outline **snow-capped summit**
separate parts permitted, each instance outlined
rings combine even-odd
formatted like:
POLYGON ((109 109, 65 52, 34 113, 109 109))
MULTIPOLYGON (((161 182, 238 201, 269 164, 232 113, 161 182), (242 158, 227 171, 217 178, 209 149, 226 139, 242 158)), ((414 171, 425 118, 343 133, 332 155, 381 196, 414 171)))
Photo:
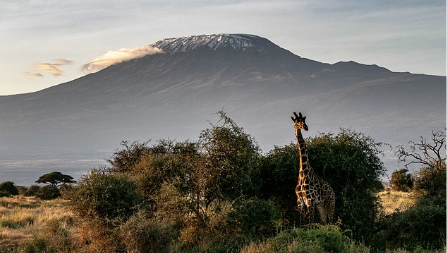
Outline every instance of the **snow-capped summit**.
POLYGON ((235 50, 244 52, 251 48, 252 48, 259 52, 263 53, 265 49, 261 46, 257 44, 257 40, 261 39, 266 40, 263 38, 258 36, 246 34, 214 34, 212 35, 204 35, 190 36, 178 38, 169 38, 161 40, 150 45, 157 48, 158 48, 169 54, 173 54, 177 52, 184 52, 192 50, 202 46, 208 46, 212 51, 230 46, 235 50))

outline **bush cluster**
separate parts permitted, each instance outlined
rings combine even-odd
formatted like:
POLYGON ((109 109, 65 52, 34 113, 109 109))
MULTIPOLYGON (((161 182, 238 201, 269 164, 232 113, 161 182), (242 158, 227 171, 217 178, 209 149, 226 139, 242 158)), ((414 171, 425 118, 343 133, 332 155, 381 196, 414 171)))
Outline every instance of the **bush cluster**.
MULTIPOLYGON (((221 119, 220 123, 202 131, 198 141, 175 142, 168 140, 161 140, 151 146, 146 142, 122 142, 122 149, 117 150, 109 160, 109 167, 95 169, 80 179, 75 187, 65 187, 61 190, 63 197, 69 199, 71 208, 82 219, 76 246, 86 252, 355 252, 380 251, 391 248, 418 249, 441 249, 445 244, 445 166, 421 169, 417 176, 409 177, 404 170, 394 174, 394 184, 400 187, 408 183, 402 179, 410 178, 422 197, 414 207, 386 216, 380 213, 380 204, 376 193, 383 189, 380 179, 385 170, 380 158, 382 143, 378 143, 368 136, 343 128, 338 135, 322 133, 306 140, 310 164, 317 175, 323 178, 332 186, 336 194, 335 216, 338 221, 336 225, 321 226, 317 224, 301 225, 296 206, 295 188, 298 175, 299 155, 296 143, 276 148, 264 155, 254 139, 224 113, 220 112, 221 119)), ((26 190, 25 194, 53 197, 60 193, 58 186, 64 174, 50 173, 43 176, 41 181, 51 184, 43 187, 33 186, 26 190)), ((51 242, 41 238, 36 238, 23 247, 30 252, 51 248, 51 242)), ((67 183, 72 183, 72 178, 64 177, 67 183)))
MULTIPOLYGON (((403 248, 409 250, 414 250, 418 248, 431 249, 440 249, 445 246, 446 240, 446 183, 445 179, 446 175, 445 166, 438 167, 424 167, 414 173, 418 175, 414 181, 413 193, 420 196, 415 205, 404 211, 398 211, 390 215, 382 217, 383 218, 377 223, 381 225, 377 236, 386 241, 386 246, 394 248, 403 248)), ((383 244, 381 249, 385 250, 383 244)), ((375 245, 379 248, 381 246, 375 245)))
POLYGON ((14 183, 10 181, 5 181, 7 182, 0 183, 0 197, 9 197, 13 195, 17 195, 19 194, 19 190, 15 187, 14 183))
MULTIPOLYGON (((122 149, 116 151, 109 161, 110 167, 94 170, 78 182, 78 186, 67 192, 66 197, 71 199, 74 211, 86 220, 84 243, 92 249, 101 251, 114 250, 125 250, 134 252, 157 251, 228 252, 229 248, 239 249, 249 241, 269 238, 280 229, 299 225, 294 189, 297 181, 299 159, 296 144, 278 147, 264 156, 253 138, 224 113, 220 112, 221 119, 220 123, 202 131, 197 142, 177 142, 162 140, 151 146, 146 142, 122 143, 122 149)), ((337 194, 336 214, 341 221, 341 228, 353 231, 354 238, 365 238, 371 234, 378 208, 378 201, 374 194, 378 190, 379 178, 385 170, 378 156, 380 144, 368 137, 350 130, 342 130, 339 135, 322 134, 307 140, 310 157, 316 157, 310 161, 315 171, 332 185, 337 194)))

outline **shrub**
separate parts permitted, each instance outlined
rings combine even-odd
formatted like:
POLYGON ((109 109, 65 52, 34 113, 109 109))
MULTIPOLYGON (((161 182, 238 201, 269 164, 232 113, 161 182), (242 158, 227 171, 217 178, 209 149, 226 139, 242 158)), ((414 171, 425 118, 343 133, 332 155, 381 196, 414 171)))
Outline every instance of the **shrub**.
POLYGON ((203 173, 203 190, 206 198, 209 203, 215 199, 233 200, 243 195, 256 195, 258 186, 255 181, 260 154, 260 150, 255 140, 240 127, 230 118, 224 112, 220 111, 219 114, 223 123, 221 126, 215 125, 211 128, 202 131, 199 140, 204 154, 205 166, 203 173))
POLYGON ((404 248, 409 250, 413 250, 419 247, 426 249, 441 249, 445 246, 446 230, 446 210, 445 206, 429 205, 417 205, 402 212, 397 212, 389 216, 385 220, 385 237, 387 241, 387 245, 392 248, 404 248))
POLYGON ((15 187, 14 183, 10 181, 8 181, 0 184, 0 196, 4 196, 17 195, 19 194, 19 190, 15 187))
POLYGON ((233 205, 233 211, 228 214, 228 218, 230 223, 237 227, 243 233, 255 235, 271 235, 275 231, 278 218, 279 218, 279 213, 276 207, 272 201, 257 199, 247 199, 238 201, 238 203, 233 205))
POLYGON ((60 196, 61 196, 59 189, 51 185, 46 185, 39 189, 39 190, 36 194, 36 196, 43 200, 49 200, 57 198, 60 196))
POLYGON ((142 157, 150 153, 150 148, 147 146, 148 142, 141 143, 137 142, 134 142, 130 144, 126 141, 122 141, 121 144, 124 148, 120 150, 116 150, 113 155, 112 158, 107 160, 112 166, 112 171, 117 172, 127 172, 131 171, 136 164, 139 163, 142 157))
POLYGON ((37 185, 32 185, 28 188, 27 188, 24 194, 26 196, 37 196, 37 195, 41 189, 41 187, 37 185))
MULTIPOLYGON (((385 170, 380 158, 382 143, 376 143, 372 138, 350 130, 342 129, 338 135, 328 134, 320 134, 306 140, 310 164, 316 174, 329 183, 334 190, 336 195, 335 220, 342 219, 342 229, 349 229, 353 231, 353 236, 358 240, 370 237, 374 230, 375 221, 378 214, 379 201, 375 194, 380 188, 380 177, 384 174, 385 170)), ((296 206, 296 196, 294 191, 298 176, 299 157, 296 143, 283 147, 277 147, 268 154, 263 160, 262 174, 263 182, 262 192, 264 198, 273 198, 280 208, 285 222, 298 224, 298 214, 295 210, 296 206)))
POLYGON ((258 252, 272 253, 277 252, 344 252, 370 252, 365 246, 352 243, 348 237, 341 232, 340 228, 334 225, 327 225, 325 226, 319 226, 315 228, 308 229, 300 228, 294 228, 280 233, 274 237, 267 239, 265 242, 257 244, 253 243, 241 249, 241 253, 258 252))
POLYGON ((27 242, 20 247, 23 252, 26 253, 34 253, 49 252, 48 249, 48 241, 45 239, 36 237, 31 240, 27 242))
POLYGON ((262 159, 261 173, 262 179, 261 196, 265 199, 273 199, 273 200, 281 211, 281 219, 286 224, 299 224, 299 217, 296 208, 296 198, 295 189, 298 177, 299 155, 296 144, 292 144, 282 147, 276 147, 265 156, 262 159))
POLYGON ((401 191, 408 192, 412 190, 413 186, 413 180, 411 174, 407 174, 408 170, 409 169, 399 169, 401 170, 394 171, 392 174, 390 182, 393 190, 397 191, 401 191))
POLYGON ((67 198, 71 200, 73 210, 83 218, 97 219, 110 225, 115 221, 125 221, 134 214, 137 209, 143 204, 143 199, 137 192, 137 187, 135 183, 122 176, 118 176, 107 174, 99 170, 93 170, 89 175, 85 176, 79 181, 78 186, 67 194, 67 198))
POLYGON ((437 167, 424 167, 415 172, 415 190, 421 191, 429 196, 435 197, 437 195, 444 193, 445 196, 446 182, 446 167, 444 162, 443 166, 437 167))
POLYGON ((353 238, 357 240, 368 240, 372 235, 376 219, 379 213, 378 209, 380 205, 379 200, 375 193, 379 191, 381 186, 380 177, 384 175, 385 171, 383 163, 380 159, 382 143, 378 143, 369 136, 346 129, 341 129, 340 133, 334 137, 332 134, 321 134, 315 137, 309 138, 308 147, 309 161, 315 172, 328 182, 335 191, 336 198, 335 216, 342 220, 341 228, 352 230, 353 238))
POLYGON ((177 234, 175 229, 170 225, 158 220, 149 218, 146 213, 141 211, 129 218, 127 222, 120 226, 119 231, 120 237, 126 247, 127 252, 135 252, 133 253, 142 252, 169 252, 169 246, 177 234))

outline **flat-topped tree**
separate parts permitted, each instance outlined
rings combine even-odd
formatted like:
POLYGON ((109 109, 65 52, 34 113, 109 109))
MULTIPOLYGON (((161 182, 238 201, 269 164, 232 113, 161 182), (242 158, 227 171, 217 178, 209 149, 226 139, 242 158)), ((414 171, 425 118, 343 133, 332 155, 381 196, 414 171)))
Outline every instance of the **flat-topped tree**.
POLYGON ((40 183, 49 184, 53 187, 56 188, 60 185, 63 184, 76 183, 71 176, 62 174, 61 172, 50 172, 52 173, 48 173, 41 176, 39 178, 36 182, 36 183, 40 183))

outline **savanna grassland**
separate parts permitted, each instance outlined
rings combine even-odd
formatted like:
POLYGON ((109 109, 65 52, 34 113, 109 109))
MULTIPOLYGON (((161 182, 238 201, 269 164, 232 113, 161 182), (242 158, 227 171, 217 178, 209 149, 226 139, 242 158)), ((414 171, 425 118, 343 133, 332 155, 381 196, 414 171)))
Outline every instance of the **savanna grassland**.
MULTIPOLYGON (((299 157, 295 143, 275 148, 266 154, 262 153, 253 138, 221 111, 221 122, 202 131, 197 142, 161 140, 154 144, 123 142, 108 161, 109 166, 92 170, 73 185, 69 176, 58 173, 47 173, 37 180, 48 185, 41 187, 35 186, 22 190, 20 195, 11 182, 0 183, 0 194, 7 196, 0 199, 0 252, 267 252, 445 252, 446 223, 445 188, 445 156, 433 160, 422 160, 422 167, 411 175, 405 170, 396 171, 391 177, 392 189, 384 189, 380 179, 386 172, 380 158, 382 144, 361 133, 344 129, 337 134, 321 134, 306 139, 309 161, 317 174, 325 179, 333 188, 336 196, 335 223, 330 225, 310 224, 297 214, 295 191, 299 157)), ((439 152, 445 144, 445 133, 433 132, 434 152, 439 152)), ((397 154, 399 158, 414 157, 402 146, 397 154)), ((426 144, 413 142, 413 145, 426 144)))
MULTIPOLYGON (((16 197, 0 197, 0 252, 86 252, 81 248, 83 234, 86 230, 82 226, 82 220, 70 210, 68 201, 61 198, 50 200, 40 200, 35 197, 14 196, 16 197)), ((294 228, 281 231, 276 236, 263 241, 253 241, 248 243, 239 250, 244 253, 259 252, 328 252, 320 244, 334 243, 334 249, 336 253, 339 246, 345 252, 373 252, 370 247, 361 244, 357 244, 347 238, 338 226, 319 226, 312 229, 304 229, 294 228), (327 242, 321 242, 321 236, 332 239, 327 242)), ((415 204, 415 198, 411 194, 390 190, 386 190, 379 193, 381 202, 386 213, 391 215, 396 209, 403 210, 415 204)), ((435 250, 425 250, 419 249, 414 252, 445 252, 445 249, 435 250)), ((412 252, 402 249, 388 250, 386 252, 412 252)))

